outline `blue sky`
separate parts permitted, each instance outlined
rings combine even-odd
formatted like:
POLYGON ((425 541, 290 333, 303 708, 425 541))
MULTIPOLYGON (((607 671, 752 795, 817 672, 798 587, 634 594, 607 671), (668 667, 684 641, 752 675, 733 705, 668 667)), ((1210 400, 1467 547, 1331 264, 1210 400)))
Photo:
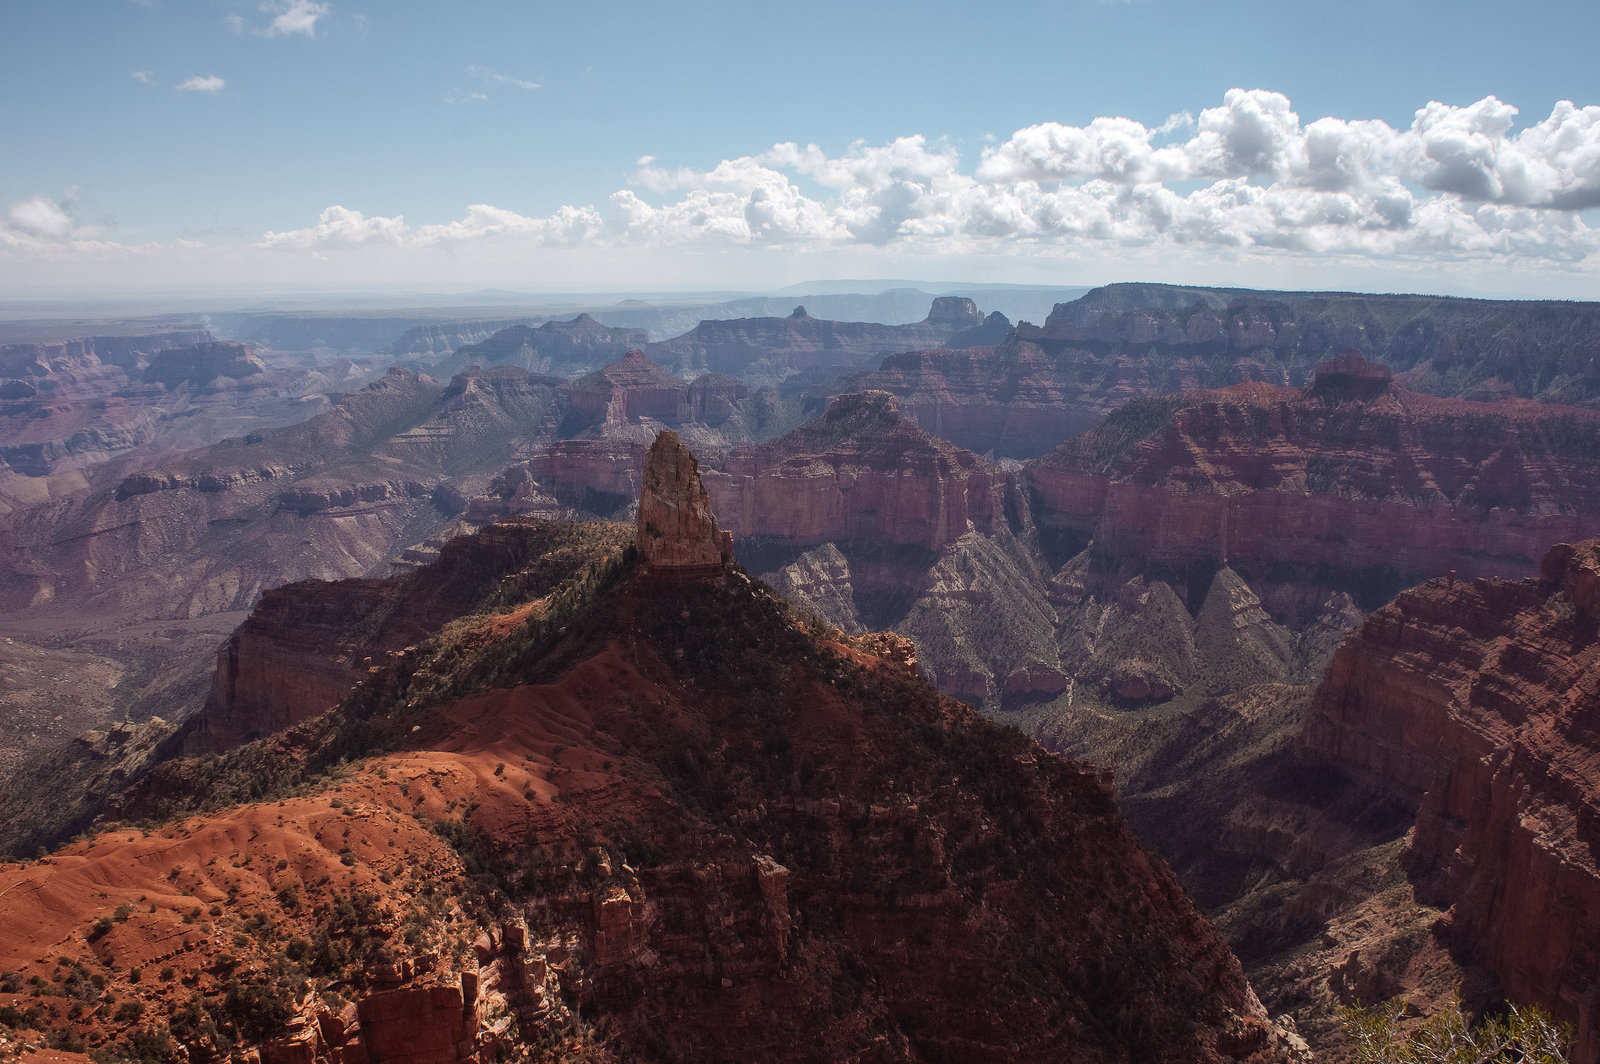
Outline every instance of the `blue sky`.
POLYGON ((771 5, 112 0, 77 3, 10 1, 0 7, 0 283, 18 295, 218 286, 560 289, 565 286, 764 287, 824 276, 914 276, 1076 284, 1125 279, 1600 298, 1600 13, 1592 3, 1186 3, 1164 0, 1001 5, 820 3, 785 10, 771 5))

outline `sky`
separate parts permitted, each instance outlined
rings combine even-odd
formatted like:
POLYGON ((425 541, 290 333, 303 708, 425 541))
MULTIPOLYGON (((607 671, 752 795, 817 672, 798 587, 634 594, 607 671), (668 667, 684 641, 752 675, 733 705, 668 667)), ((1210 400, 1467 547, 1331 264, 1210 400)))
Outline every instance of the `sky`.
POLYGON ((0 0, 0 299, 220 291, 760 290, 818 278, 901 277, 1076 285, 1124 281, 1600 299, 1600 6, 1590 2, 1218 0, 1077 0, 1000 4, 815 2, 799 7, 742 3, 443 3, 418 0, 0 0))

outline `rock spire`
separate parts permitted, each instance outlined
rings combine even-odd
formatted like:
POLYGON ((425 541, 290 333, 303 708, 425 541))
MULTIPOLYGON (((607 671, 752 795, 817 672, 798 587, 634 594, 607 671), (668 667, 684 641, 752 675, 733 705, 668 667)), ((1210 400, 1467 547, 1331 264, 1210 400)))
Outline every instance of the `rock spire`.
POLYGON ((731 552, 731 534, 720 532, 707 493, 701 483, 697 461, 673 430, 663 430, 656 438, 645 461, 638 512, 637 545, 648 567, 653 570, 678 571, 718 568, 731 552))

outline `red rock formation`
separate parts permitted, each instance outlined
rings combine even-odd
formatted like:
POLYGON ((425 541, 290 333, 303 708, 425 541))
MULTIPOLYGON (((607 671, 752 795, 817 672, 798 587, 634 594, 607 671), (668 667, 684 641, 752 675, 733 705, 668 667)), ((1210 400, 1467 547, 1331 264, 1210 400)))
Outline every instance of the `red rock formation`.
POLYGON ((190 754, 218 752, 297 724, 334 707, 380 667, 442 625, 480 607, 504 575, 539 561, 546 583, 581 564, 582 554, 575 544, 597 527, 511 520, 445 543, 436 562, 417 571, 382 580, 302 581, 266 591, 246 622, 237 628, 219 650, 211 691, 203 708, 184 727, 184 748, 190 754))
POLYGON ((1600 1006, 1593 981, 1600 966, 1600 752, 1600 542, 1551 549, 1537 581, 1436 580, 1407 592, 1373 615, 1338 651, 1313 703, 1305 728, 1305 744, 1369 785, 1406 801, 1418 812, 1409 861, 1426 897, 1450 908, 1451 939, 1495 973, 1514 999, 1537 1001, 1577 1028, 1578 1061, 1600 1060, 1600 1006))
POLYGON ((989 353, 927 352, 889 357, 878 371, 852 378, 850 387, 889 389, 918 424, 976 452, 1023 458, 1035 457, 1133 397, 1254 381, 1294 386, 1310 383, 1315 365, 1354 348, 1401 373, 1407 388, 1474 399, 1516 396, 1591 406, 1600 400, 1600 345, 1595 304, 1511 302, 1331 293, 1283 293, 1122 283, 1094 290, 1077 301, 1057 305, 1042 327, 1021 323, 989 353))
POLYGON ((1381 373, 1349 387, 1374 397, 1365 402, 1332 394, 1334 383, 1354 377, 1332 368, 1322 383, 1303 391, 1257 384, 1139 401, 1026 469, 1040 525, 1096 540, 1097 548, 1162 564, 1223 563, 1260 575, 1278 566, 1351 572, 1386 570, 1412 579, 1456 570, 1463 575, 1519 575, 1530 572, 1549 545, 1600 529, 1599 416, 1589 411, 1515 402, 1487 404, 1422 396, 1394 386, 1377 391, 1381 373))
POLYGON ((621 422, 649 418, 669 423, 688 420, 688 406, 685 382, 662 366, 652 361, 641 350, 631 350, 623 359, 578 380, 572 387, 572 407, 593 422, 621 422))
POLYGON ((900 416, 894 398, 883 391, 837 397, 824 416, 773 442, 734 449, 720 473, 708 473, 705 482, 723 522, 736 536, 771 537, 802 546, 860 538, 939 551, 973 528, 987 530, 1004 521, 1005 473, 921 429, 900 416))
POLYGON ((741 403, 749 398, 750 391, 743 381, 733 377, 708 373, 696 378, 689 386, 687 397, 687 417, 703 424, 713 426, 719 425, 733 415, 741 403))
POLYGON ((362 1036, 359 1046, 368 1064, 448 1064, 453 1061, 476 1060, 477 1017, 469 1002, 465 1004, 460 986, 416 986, 383 991, 365 997, 358 1003, 362 1036))
POLYGON ((1317 397, 1337 402, 1345 400, 1368 401, 1376 398, 1390 388, 1392 371, 1386 366, 1369 362, 1357 350, 1352 350, 1339 357, 1316 365, 1310 392, 1317 397))
POLYGON ((693 455, 679 442, 676 432, 665 430, 658 435, 646 459, 642 479, 637 519, 637 545, 648 568, 664 572, 679 571, 718 570, 729 553, 729 540, 720 532, 693 455))
POLYGON ((1353 348, 1403 374, 1408 387, 1440 395, 1466 396, 1492 384, 1512 396, 1591 406, 1600 395, 1600 307, 1593 303, 1469 300, 1423 296, 1268 292, 1120 283, 1095 290, 1075 302, 1057 305, 1042 328, 1017 328, 1015 338, 1037 344, 1053 357, 1083 358, 1103 364, 1119 358, 1143 365, 1157 379, 1184 363, 1201 376, 1190 386, 1213 387, 1249 379, 1294 385, 1307 383, 1316 364, 1353 348))
POLYGON ((559 441, 530 462, 530 467, 541 486, 563 502, 580 507, 585 496, 592 493, 624 500, 637 497, 648 446, 636 440, 630 439, 603 438, 559 441))
POLYGON ((1061 441, 1089 428, 1130 396, 1171 389, 1163 381, 1113 382, 1102 380, 1077 380, 1062 370, 1035 345, 1018 343, 995 347, 920 350, 891 355, 876 370, 851 378, 851 387, 886 391, 896 396, 905 415, 926 430, 972 451, 1021 458, 1037 457, 1061 441))

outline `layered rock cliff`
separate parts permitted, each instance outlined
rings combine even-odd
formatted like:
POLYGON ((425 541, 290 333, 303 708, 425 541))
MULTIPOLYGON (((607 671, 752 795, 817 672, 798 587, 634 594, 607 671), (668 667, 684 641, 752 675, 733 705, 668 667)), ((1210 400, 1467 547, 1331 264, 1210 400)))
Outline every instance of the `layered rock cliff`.
POLYGON ((882 392, 868 392, 835 398, 825 414, 777 440, 731 451, 719 472, 706 476, 716 509, 736 537, 776 537, 796 547, 860 539, 938 552, 971 530, 989 531, 1004 523, 1008 482, 1005 472, 924 431, 900 415, 894 397, 882 392))
MULTIPOLYGON (((1310 383, 1315 366, 1352 348, 1396 371, 1407 388, 1439 396, 1491 400, 1514 397, 1590 406, 1600 400, 1600 309, 1595 304, 1469 300, 1438 297, 1268 292, 1120 283, 1093 290, 1074 302, 1058 304, 1041 327, 1022 322, 1004 338, 984 339, 994 351, 921 351, 888 357, 877 370, 850 378, 847 387, 891 390, 918 424, 977 452, 1027 459, 1037 456, 1135 397, 1256 382, 1295 387, 1310 383)), ((980 335, 972 332, 960 342, 969 346, 980 335)))
POLYGON ((333 397, 371 381, 373 374, 348 363, 315 369, 270 368, 245 345, 214 341, 204 329, 120 337, 95 337, 44 344, 15 344, 0 348, 0 515, 78 492, 115 473, 104 466, 132 467, 152 457, 205 446, 227 438, 303 421, 329 408, 333 397))
POLYGON ((786 318, 749 318, 726 321, 703 321, 686 334, 648 346, 649 357, 684 377, 709 372, 731 375, 760 383, 782 380, 802 371, 860 369, 896 352, 942 345, 957 334, 980 326, 984 320, 971 300, 958 297, 937 297, 925 321, 906 325, 885 325, 869 322, 838 322, 812 318, 802 305, 786 318))
POLYGON ((233 342, 219 341, 164 348, 153 356, 143 372, 143 380, 161 384, 170 390, 185 384, 195 387, 201 387, 221 377, 237 379, 264 373, 266 368, 260 359, 254 356, 247 345, 233 342))
POLYGON ((1600 417, 1586 410, 1514 402, 1491 404, 1433 398, 1388 383, 1358 360, 1329 362, 1305 390, 1256 384, 1131 402, 1098 427, 1026 467, 1039 525, 1082 543, 1093 538, 1096 550, 1175 567, 1228 564, 1267 584, 1310 574, 1318 585, 1362 592, 1371 607, 1410 581, 1455 570, 1463 576, 1529 573, 1550 544, 1590 533, 1600 512, 1600 481, 1593 464, 1600 453, 1600 417))
POLYGON ((1061 441, 1092 426, 1129 396, 1160 388, 1131 389, 1120 382, 1068 379, 1034 346, 1023 343, 969 348, 920 350, 890 355, 873 371, 849 378, 849 386, 894 393, 906 415, 926 430, 973 451, 1023 459, 1040 456, 1061 441))
POLYGON ((0 378, 25 379, 31 377, 45 377, 65 365, 91 363, 117 367, 127 373, 135 371, 162 349, 212 341, 214 337, 205 329, 196 326, 171 330, 142 331, 133 335, 99 336, 0 345, 0 378))
POLYGON ((404 548, 453 524, 465 499, 483 490, 496 472, 527 452, 529 441, 553 439, 563 408, 559 380, 503 369, 462 375, 447 385, 398 370, 300 426, 257 433, 147 466, 98 491, 26 510, 0 523, 0 600, 8 608, 77 614, 79 627, 109 618, 120 627, 156 617, 192 617, 250 607, 262 590, 293 580, 361 575, 385 564, 404 548))
POLYGON ((1600 961, 1600 760, 1600 546, 1593 540, 1551 549, 1536 580, 1436 580, 1407 592, 1374 614, 1339 650, 1311 706, 1305 727, 1305 745, 1374 790, 1396 797, 1416 812, 1408 863, 1423 895, 1449 909, 1445 933, 1464 953, 1492 970, 1515 999, 1539 1002, 1578 1031, 1577 1060, 1600 1059, 1600 1003, 1593 978, 1600 961))
POLYGON ((1314 366, 1351 348, 1406 375, 1408 386, 1437 395, 1470 398, 1516 397, 1589 405, 1600 396, 1600 307, 1593 303, 1475 300, 1425 296, 1271 292, 1121 283, 1097 289, 1075 302, 1058 304, 1042 327, 1016 329, 1016 340, 1035 344, 1051 356, 1119 357, 1147 365, 1157 380, 1169 374, 1190 378, 1183 387, 1216 387, 1248 379, 1295 386, 1307 383, 1314 366))

